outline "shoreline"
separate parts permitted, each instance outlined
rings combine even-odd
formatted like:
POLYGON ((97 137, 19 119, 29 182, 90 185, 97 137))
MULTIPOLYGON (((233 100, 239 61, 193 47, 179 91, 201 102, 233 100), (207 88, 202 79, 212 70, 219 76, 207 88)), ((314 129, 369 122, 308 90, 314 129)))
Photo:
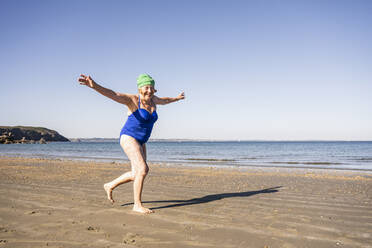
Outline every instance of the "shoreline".
MULTIPOLYGON (((281 165, 241 165, 237 164, 233 165, 227 165, 223 164, 215 165, 220 161, 212 161, 203 164, 201 163, 190 161, 188 163, 186 159, 186 162, 170 161, 148 161, 149 164, 153 164, 172 167, 200 168, 232 169, 242 170, 259 169, 259 168, 266 169, 285 169, 292 170, 290 169, 299 170, 314 170, 337 171, 342 171, 359 172, 372 173, 372 169, 348 168, 339 168, 341 167, 332 168, 309 166, 293 165, 296 164, 301 164, 300 162, 288 163, 291 166, 281 165)), ((8 154, 6 155, 0 155, 0 158, 11 159, 11 158, 30 159, 53 160, 60 161, 75 161, 94 163, 107 163, 126 164, 130 161, 126 159, 104 158, 99 157, 95 158, 87 157, 75 157, 67 156, 63 157, 59 156, 44 157, 40 156, 28 156, 16 155, 12 156, 8 154)), ((271 164, 280 164, 275 162, 274 162, 271 164)))
POLYGON ((117 177, 130 169, 129 163, 107 163, 25 158, 2 158, 0 162, 0 232, 1 247, 64 247, 68 248, 103 247, 144 247, 148 248, 199 247, 281 247, 285 248, 300 247, 372 247, 372 178, 369 173, 362 172, 275 168, 251 168, 247 170, 212 168, 171 167, 159 164, 150 164, 150 171, 144 186, 143 197, 144 205, 154 210, 155 214, 145 215, 132 213, 133 196, 131 183, 119 186, 113 193, 116 204, 110 204, 103 189, 103 184, 117 177))

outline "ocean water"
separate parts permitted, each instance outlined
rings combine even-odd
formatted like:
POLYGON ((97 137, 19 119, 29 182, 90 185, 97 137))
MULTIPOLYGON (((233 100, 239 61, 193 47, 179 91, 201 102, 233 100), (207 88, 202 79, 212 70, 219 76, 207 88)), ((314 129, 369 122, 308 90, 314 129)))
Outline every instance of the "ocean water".
MULTIPOLYGON (((261 167, 285 167, 308 168, 363 170, 372 171, 372 141, 355 142, 357 141, 347 142, 342 141, 330 142, 320 141, 298 142, 282 141, 284 142, 253 141, 159 141, 150 141, 147 145, 148 162, 153 163, 159 163, 171 165, 230 167, 244 167, 248 166, 261 167)), ((120 162, 128 161, 117 140, 101 140, 93 142, 89 141, 77 142, 57 142, 45 144, 20 144, 0 145, 0 156, 12 156, 69 159, 120 162)))

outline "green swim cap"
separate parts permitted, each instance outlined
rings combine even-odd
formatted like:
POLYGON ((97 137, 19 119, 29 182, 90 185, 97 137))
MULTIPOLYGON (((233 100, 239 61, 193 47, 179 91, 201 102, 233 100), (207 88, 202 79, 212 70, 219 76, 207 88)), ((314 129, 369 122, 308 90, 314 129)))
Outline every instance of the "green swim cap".
POLYGON ((141 74, 137 79, 137 84, 138 88, 140 88, 146 85, 150 85, 154 86, 155 84, 155 82, 153 78, 147 74, 141 74))

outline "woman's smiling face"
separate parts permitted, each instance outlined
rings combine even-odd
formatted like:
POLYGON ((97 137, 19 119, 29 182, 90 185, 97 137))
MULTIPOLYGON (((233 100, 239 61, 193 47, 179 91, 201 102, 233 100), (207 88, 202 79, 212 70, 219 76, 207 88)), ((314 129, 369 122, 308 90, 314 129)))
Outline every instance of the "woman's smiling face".
POLYGON ((151 99, 151 98, 154 94, 156 92, 155 88, 151 85, 144 85, 146 86, 142 86, 139 90, 139 92, 144 99, 151 99))

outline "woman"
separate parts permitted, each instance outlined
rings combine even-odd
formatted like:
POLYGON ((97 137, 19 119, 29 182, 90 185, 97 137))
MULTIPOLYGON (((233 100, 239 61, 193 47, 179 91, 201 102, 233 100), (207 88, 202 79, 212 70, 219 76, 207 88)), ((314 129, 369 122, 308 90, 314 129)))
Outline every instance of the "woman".
POLYGON ((133 211, 144 213, 152 213, 153 211, 143 206, 141 199, 143 184, 145 178, 149 170, 146 160, 146 143, 150 137, 153 126, 158 117, 155 106, 168 104, 185 98, 183 91, 178 97, 174 98, 167 97, 161 98, 154 95, 156 91, 154 87, 155 85, 153 78, 146 74, 142 74, 137 78, 138 95, 119 93, 103 87, 98 84, 90 77, 82 74, 78 80, 81 85, 85 85, 95 90, 105 96, 128 107, 128 118, 120 133, 120 145, 128 157, 131 163, 131 171, 125 173, 119 177, 108 183, 104 184, 104 188, 107 194, 108 199, 113 203, 112 192, 117 186, 127 182, 134 181, 133 187, 134 191, 134 202, 133 211))

